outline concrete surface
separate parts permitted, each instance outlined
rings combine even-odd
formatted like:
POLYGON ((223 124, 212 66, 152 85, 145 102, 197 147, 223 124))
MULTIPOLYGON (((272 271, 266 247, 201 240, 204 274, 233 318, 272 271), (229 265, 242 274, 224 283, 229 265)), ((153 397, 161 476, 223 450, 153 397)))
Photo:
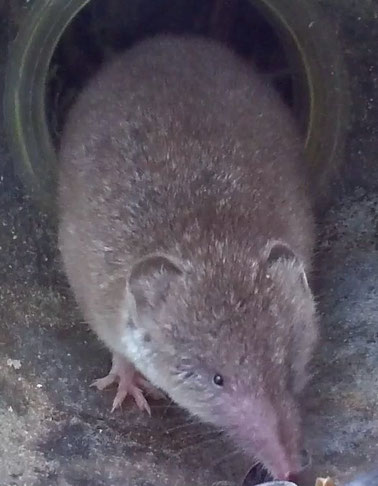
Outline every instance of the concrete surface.
POLYGON ((337 206, 330 210, 320 229, 320 242, 317 258, 316 283, 322 330, 322 342, 316 364, 314 381, 310 388, 307 402, 309 409, 307 436, 314 452, 314 462, 319 473, 323 470, 341 479, 351 477, 354 472, 367 470, 377 466, 378 450, 378 375, 378 286, 378 195, 358 188, 353 195, 342 200, 337 206))

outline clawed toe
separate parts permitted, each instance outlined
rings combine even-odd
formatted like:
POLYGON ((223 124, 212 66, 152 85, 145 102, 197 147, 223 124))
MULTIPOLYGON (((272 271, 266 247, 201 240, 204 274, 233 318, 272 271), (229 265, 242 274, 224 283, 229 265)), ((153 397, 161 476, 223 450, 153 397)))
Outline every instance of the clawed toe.
POLYGON ((117 383, 117 375, 113 374, 114 373, 110 373, 106 376, 95 380, 91 383, 90 387, 95 387, 99 390, 102 391, 112 385, 116 383, 117 383))
POLYGON ((113 364, 110 372, 107 376, 95 380, 90 386, 95 387, 99 390, 103 390, 114 384, 118 384, 117 392, 113 402, 111 412, 121 407, 127 396, 131 396, 134 400, 140 410, 144 410, 151 416, 151 409, 143 393, 145 393, 156 399, 160 399, 165 396, 152 385, 139 373, 135 369, 127 360, 118 356, 113 356, 113 364))
POLYGON ((121 408, 122 404, 124 401, 127 395, 128 394, 126 389, 121 390, 119 386, 115 397, 116 398, 114 398, 111 410, 111 413, 113 413, 116 409, 121 408))
POLYGON ((166 398, 166 395, 161 391, 157 388, 155 387, 141 375, 139 375, 136 380, 138 384, 146 393, 148 395, 155 400, 161 400, 166 398))

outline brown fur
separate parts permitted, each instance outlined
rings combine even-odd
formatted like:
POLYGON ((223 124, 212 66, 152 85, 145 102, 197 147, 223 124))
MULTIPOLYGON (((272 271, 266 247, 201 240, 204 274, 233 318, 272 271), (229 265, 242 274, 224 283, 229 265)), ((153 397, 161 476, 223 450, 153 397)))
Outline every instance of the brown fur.
POLYGON ((110 349, 123 353, 150 379, 195 414, 224 428, 248 453, 257 455, 278 478, 299 467, 300 420, 295 397, 307 381, 306 367, 316 340, 315 309, 305 274, 309 271, 313 242, 313 221, 306 191, 300 140, 290 114, 275 92, 262 81, 252 68, 223 46, 197 38, 157 37, 135 46, 99 72, 81 94, 69 116, 61 143, 59 203, 60 207, 60 244, 67 274, 88 322, 110 349), (218 373, 224 377, 224 387, 217 387, 211 379, 218 373))

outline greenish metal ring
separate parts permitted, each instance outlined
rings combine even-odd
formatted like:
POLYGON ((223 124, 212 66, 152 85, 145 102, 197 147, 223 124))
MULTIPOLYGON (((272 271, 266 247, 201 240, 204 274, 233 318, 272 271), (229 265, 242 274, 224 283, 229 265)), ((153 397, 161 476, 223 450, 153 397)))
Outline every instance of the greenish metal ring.
POLYGON ((55 198, 57 158, 48 127, 46 113, 45 97, 46 93, 45 88, 51 59, 57 44, 67 26, 77 14, 91 0, 35 0, 26 15, 17 36, 10 49, 6 72, 4 96, 4 120, 9 148, 14 161, 17 173, 35 199, 48 211, 54 210, 55 198))
POLYGON ((298 96, 298 101, 303 103, 306 90, 308 95, 307 128, 305 144, 305 153, 313 183, 312 190, 318 206, 322 205, 322 198, 326 199, 328 183, 341 167, 344 156, 346 135, 350 124, 350 97, 347 71, 344 64, 341 47, 333 28, 312 1, 274 0, 256 0, 252 3, 261 10, 276 28, 282 40, 293 71, 300 75, 295 86, 298 96))
MULTIPOLYGON (((66 28, 78 13, 91 0, 34 0, 10 49, 5 82, 4 105, 5 124, 9 146, 17 172, 32 196, 47 210, 54 213, 57 176, 57 158, 48 127, 46 112, 46 85, 50 64, 55 48, 66 28)), ((253 5, 260 9, 281 36, 294 72, 298 74, 296 91, 301 104, 308 94, 306 155, 313 174, 315 190, 320 191, 330 176, 341 165, 345 134, 349 120, 349 101, 345 70, 336 38, 312 1, 295 0, 253 0, 253 5)))

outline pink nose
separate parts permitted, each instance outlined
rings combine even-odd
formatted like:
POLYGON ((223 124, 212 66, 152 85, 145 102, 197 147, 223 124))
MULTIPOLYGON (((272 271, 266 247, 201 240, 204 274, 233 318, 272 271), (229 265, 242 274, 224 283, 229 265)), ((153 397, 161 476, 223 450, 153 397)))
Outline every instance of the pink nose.
POLYGON ((298 472, 287 472, 285 475, 284 479, 285 481, 289 481, 295 483, 296 483, 298 476, 298 472))
POLYGON ((301 472, 302 472, 308 467, 311 462, 311 458, 310 455, 307 450, 303 449, 300 454, 301 456, 301 465, 299 470, 295 471, 290 471, 285 474, 284 480, 289 481, 295 483, 297 483, 298 480, 301 472))

